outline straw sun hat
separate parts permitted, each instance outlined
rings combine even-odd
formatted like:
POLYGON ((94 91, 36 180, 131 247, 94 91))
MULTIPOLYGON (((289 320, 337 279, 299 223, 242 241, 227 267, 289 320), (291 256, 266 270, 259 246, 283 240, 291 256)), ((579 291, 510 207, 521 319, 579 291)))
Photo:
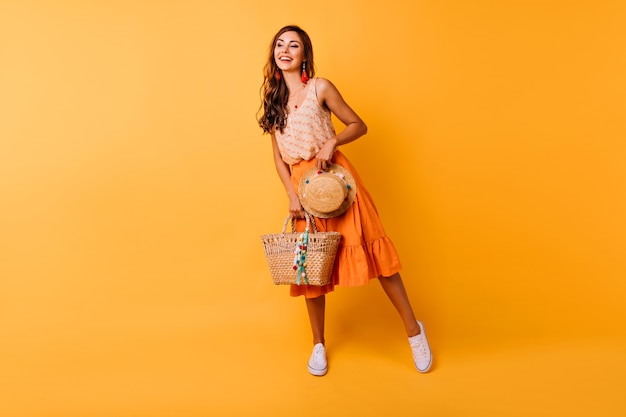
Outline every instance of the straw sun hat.
POLYGON ((304 209, 315 216, 321 218, 329 218, 338 216, 345 213, 353 202, 356 194, 356 183, 350 172, 343 167, 334 163, 328 165, 328 170, 324 171, 314 167, 306 171, 302 176, 300 180, 298 190, 300 201, 304 209))

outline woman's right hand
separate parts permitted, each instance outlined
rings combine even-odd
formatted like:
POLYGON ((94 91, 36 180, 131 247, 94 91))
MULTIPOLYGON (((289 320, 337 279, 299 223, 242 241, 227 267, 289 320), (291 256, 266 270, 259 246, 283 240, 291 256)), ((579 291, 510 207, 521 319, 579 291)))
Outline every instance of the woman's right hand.
POLYGON ((304 218, 304 210, 297 195, 296 195, 289 197, 289 212, 292 218, 300 219, 304 218))

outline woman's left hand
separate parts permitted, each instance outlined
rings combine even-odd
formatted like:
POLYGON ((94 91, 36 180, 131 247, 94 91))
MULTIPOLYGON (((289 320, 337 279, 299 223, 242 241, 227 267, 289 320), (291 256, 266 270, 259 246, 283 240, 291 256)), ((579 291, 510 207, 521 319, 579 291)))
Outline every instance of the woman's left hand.
POLYGON ((316 156, 316 168, 323 170, 327 170, 328 166, 332 161, 333 155, 336 149, 336 144, 337 142, 335 138, 331 138, 322 147, 319 151, 316 156))

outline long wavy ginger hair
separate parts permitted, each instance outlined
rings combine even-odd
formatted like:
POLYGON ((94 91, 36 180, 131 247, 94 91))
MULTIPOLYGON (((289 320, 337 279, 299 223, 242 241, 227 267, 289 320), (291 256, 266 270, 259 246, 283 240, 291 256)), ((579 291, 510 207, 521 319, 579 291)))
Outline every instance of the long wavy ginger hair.
POLYGON ((273 133, 276 128, 283 133, 287 118, 287 106, 289 95, 289 90, 282 76, 282 71, 277 67, 274 56, 274 49, 279 37, 286 32, 292 31, 298 33, 302 41, 304 52, 304 60, 307 64, 305 70, 309 78, 313 78, 315 74, 313 58, 313 50, 310 38, 306 32, 298 26, 294 25, 289 25, 282 28, 277 32, 272 41, 269 48, 269 56, 263 70, 264 76, 264 80, 260 92, 262 102, 257 117, 258 122, 264 133, 273 133))

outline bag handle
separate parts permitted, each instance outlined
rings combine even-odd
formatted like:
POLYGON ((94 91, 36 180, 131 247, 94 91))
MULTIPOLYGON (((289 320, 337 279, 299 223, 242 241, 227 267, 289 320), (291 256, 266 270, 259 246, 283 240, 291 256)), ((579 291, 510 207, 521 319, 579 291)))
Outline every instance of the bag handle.
MULTIPOLYGON (((315 220, 313 215, 305 211, 306 228, 305 229, 306 231, 310 231, 312 226, 313 233, 318 233, 317 226, 316 228, 315 220)), ((291 219, 291 232, 296 234, 295 227, 295 219, 290 215, 288 215, 285 220, 282 229, 282 234, 286 234, 287 225, 291 219)))

